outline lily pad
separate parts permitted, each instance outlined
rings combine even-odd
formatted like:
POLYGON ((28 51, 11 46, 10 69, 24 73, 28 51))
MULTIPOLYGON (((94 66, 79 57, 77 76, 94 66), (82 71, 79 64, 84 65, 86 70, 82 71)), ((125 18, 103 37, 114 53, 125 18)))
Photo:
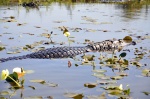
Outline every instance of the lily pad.
POLYGON ((123 92, 120 90, 107 90, 108 93, 112 95, 119 95, 123 92))
POLYGON ((120 72, 115 74, 118 74, 116 75, 123 76, 128 76, 128 74, 124 72, 120 72))
POLYGON ((33 89, 34 91, 35 89, 35 87, 33 86, 27 86, 33 89))
POLYGON ((64 96, 70 98, 79 99, 81 99, 85 96, 83 94, 75 93, 64 93, 64 96))
POLYGON ((124 52, 120 54, 119 57, 123 57, 122 58, 126 56, 126 53, 124 52))
POLYGON ((32 96, 28 97, 23 98, 25 99, 43 99, 43 97, 41 96, 32 96))
POLYGON ((0 46, 0 51, 4 50, 5 48, 6 47, 0 46))
POLYGON ((98 96, 93 95, 91 96, 87 96, 87 99, 107 99, 105 95, 105 92, 100 95, 98 96))
POLYGON ((84 86, 89 88, 93 88, 97 86, 97 83, 85 83, 84 86))
POLYGON ((9 92, 7 91, 2 91, 1 90, 0 95, 4 96, 5 95, 9 95, 9 92))
POLYGON ((150 77, 150 69, 143 69, 142 71, 142 75, 148 77, 150 77))
POLYGON ((100 70, 93 70, 93 72, 98 73, 103 73, 107 72, 107 70, 103 70, 99 69, 100 70))
POLYGON ((39 83, 43 84, 47 82, 44 80, 39 80, 33 79, 35 80, 30 80, 30 82, 39 83))
POLYGON ((95 73, 92 75, 98 78, 104 77, 105 75, 106 74, 99 73, 95 73))
POLYGON ((55 83, 46 83, 48 86, 53 87, 57 87, 59 85, 55 83))
POLYGON ((150 93, 150 92, 149 92, 143 91, 145 92, 141 92, 144 93, 145 95, 149 95, 150 93))
POLYGON ((28 74, 34 73, 34 71, 32 70, 25 70, 25 73, 28 74))
POLYGON ((129 43, 130 43, 132 42, 132 38, 129 36, 127 36, 123 38, 124 42, 129 43))
POLYGON ((123 78, 122 76, 112 76, 111 79, 115 80, 119 80, 123 78))
POLYGON ((103 88, 106 90, 119 90, 119 87, 116 85, 107 85, 100 87, 103 88))
POLYGON ((83 59, 87 59, 89 61, 93 61, 95 56, 93 55, 83 55, 82 57, 83 59))

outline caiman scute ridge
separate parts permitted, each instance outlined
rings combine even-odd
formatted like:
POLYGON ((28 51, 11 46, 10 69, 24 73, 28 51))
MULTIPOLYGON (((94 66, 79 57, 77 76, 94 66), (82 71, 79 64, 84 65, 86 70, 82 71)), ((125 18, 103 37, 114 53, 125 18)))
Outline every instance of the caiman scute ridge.
POLYGON ((106 40, 101 42, 97 42, 92 44, 87 45, 87 46, 71 47, 58 47, 50 48, 38 51, 39 52, 36 52, 29 54, 26 55, 13 57, 3 58, 0 59, 0 62, 5 62, 11 60, 18 60, 30 58, 33 59, 45 59, 58 58, 62 58, 73 57, 80 54, 93 51, 111 51, 119 49, 120 47, 124 47, 125 45, 129 45, 128 43, 124 43, 122 39, 121 41, 120 39, 115 41, 111 40, 106 40))

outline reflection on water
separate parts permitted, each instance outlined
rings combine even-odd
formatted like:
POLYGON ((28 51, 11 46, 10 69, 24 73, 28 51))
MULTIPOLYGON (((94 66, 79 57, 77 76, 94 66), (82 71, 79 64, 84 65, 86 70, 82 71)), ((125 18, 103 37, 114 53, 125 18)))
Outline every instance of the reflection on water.
MULTIPOLYGON (((38 6, 38 8, 32 8, 13 5, 0 5, 0 42, 7 49, 0 51, 0 58, 14 56, 24 55, 32 52, 40 47, 50 48, 51 47, 64 46, 68 46, 67 38, 62 34, 60 27, 64 26, 68 29, 71 34, 71 40, 75 40, 71 44, 71 46, 85 46, 87 40, 97 42, 109 39, 115 38, 119 39, 124 37, 127 35, 131 35, 135 41, 138 36, 138 42, 136 46, 129 46, 124 48, 130 50, 130 52, 124 50, 127 54, 125 58, 130 62, 137 59, 143 66, 132 66, 130 63, 127 68, 123 67, 118 70, 119 66, 109 66, 105 65, 100 64, 100 54, 105 58, 112 58, 112 54, 95 52, 96 53, 88 53, 95 56, 94 61, 96 66, 91 66, 91 64, 86 64, 82 65, 82 61, 81 55, 77 56, 76 59, 57 59, 49 60, 37 59, 33 60, 29 59, 24 60, 12 61, 0 64, 0 71, 7 68, 10 72, 14 67, 22 67, 26 70, 34 70, 36 73, 25 75, 25 80, 23 92, 21 89, 17 90, 13 98, 21 98, 19 93, 23 93, 23 97, 38 96, 43 96, 44 98, 48 96, 52 96, 57 99, 66 99, 63 94, 69 92, 79 93, 83 93, 84 95, 83 99, 86 99, 87 96, 94 95, 99 95, 106 91, 106 97, 115 99, 117 97, 110 97, 107 91, 100 87, 104 86, 98 82, 104 81, 109 81, 111 76, 116 76, 119 71, 123 71, 129 75, 116 81, 118 85, 123 84, 124 89, 128 83, 131 89, 131 98, 137 98, 141 99, 143 98, 147 99, 150 97, 143 94, 142 91, 150 92, 149 87, 149 77, 143 77, 141 74, 143 68, 149 68, 149 54, 147 53, 149 50, 149 39, 146 39, 150 36, 145 36, 144 40, 141 40, 143 36, 141 38, 137 35, 142 35, 149 34, 150 29, 149 28, 150 18, 149 7, 149 3, 145 4, 141 4, 141 2, 139 6, 129 6, 125 4, 82 3, 73 3, 68 0, 67 3, 61 2, 56 3, 52 2, 47 4, 43 2, 43 6, 38 6), (49 82, 58 84, 58 87, 49 87, 41 84, 28 82, 33 79, 41 79, 45 80, 49 82), (48 42, 50 39, 40 35, 52 33, 50 32, 53 31, 51 38, 54 44, 43 44, 43 42, 48 42), (84 84, 93 82, 98 84, 95 88, 90 88, 84 87, 84 84), (18 49, 21 53, 13 54, 5 54, 12 49, 18 49), (37 45, 28 49, 23 51, 22 47, 26 47, 26 45, 37 45), (96 74, 102 70, 106 70, 105 75, 96 74), (72 62, 70 68, 68 68, 68 61, 72 62), (33 86, 37 90, 34 90, 27 86, 33 86), (140 59, 135 57, 142 57, 142 55, 144 59, 140 59), (141 54, 136 54, 139 52, 143 53, 141 54), (98 72, 92 70, 94 69, 98 71, 98 72), (137 51, 135 55, 134 51, 137 51), (145 66, 142 64, 148 64, 145 66), (115 69, 112 71, 112 67, 115 69), (39 42, 41 43, 34 43, 39 42)), ((10 85, 1 80, 0 85, 3 87, 0 87, 0 91, 5 90, 10 91, 10 85)), ((124 51, 122 50, 121 52, 117 52, 116 55, 118 57, 124 51)), ((4 4, 3 0, 2 0, 0 4, 4 4)), ((8 0, 6 2, 6 4, 9 4, 8 0)), ((88 2, 88 0, 84 0, 82 1, 88 2)), ((7 95, 3 97, 10 97, 7 95)))

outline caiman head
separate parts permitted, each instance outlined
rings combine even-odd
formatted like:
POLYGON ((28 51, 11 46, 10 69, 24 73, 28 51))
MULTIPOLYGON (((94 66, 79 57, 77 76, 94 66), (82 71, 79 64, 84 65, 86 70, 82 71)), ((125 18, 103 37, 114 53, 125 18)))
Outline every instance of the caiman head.
POLYGON ((119 40, 115 40, 113 43, 118 46, 119 51, 123 49, 123 47, 131 45, 136 45, 136 42, 134 41, 129 41, 121 39, 117 39, 119 40))

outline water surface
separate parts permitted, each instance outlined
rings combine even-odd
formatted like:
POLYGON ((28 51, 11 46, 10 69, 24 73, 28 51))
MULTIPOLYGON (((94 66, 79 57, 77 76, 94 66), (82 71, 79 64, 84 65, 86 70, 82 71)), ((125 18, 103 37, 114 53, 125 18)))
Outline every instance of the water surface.
MULTIPOLYGON (((0 43, 5 45, 6 50, 0 51, 0 58, 15 56, 24 55, 33 51, 33 50, 22 51, 19 47, 23 47, 28 44, 33 44, 34 42, 45 41, 43 42, 49 41, 49 39, 41 36, 42 33, 49 33, 53 30, 52 39, 56 44, 51 44, 47 45, 41 44, 35 48, 44 47, 49 48, 55 46, 68 46, 68 42, 66 37, 63 34, 59 27, 65 26, 71 34, 72 39, 76 42, 70 44, 73 46, 85 46, 85 38, 95 42, 103 41, 103 40, 115 38, 118 39, 122 38, 128 35, 133 35, 132 37, 137 40, 136 36, 140 35, 145 37, 145 33, 149 35, 150 27, 149 29, 150 21, 150 13, 148 5, 144 5, 140 8, 130 9, 125 8, 121 5, 114 4, 86 3, 87 4, 82 3, 66 4, 53 3, 48 6, 39 6, 39 9, 33 8, 25 8, 21 6, 0 6, 0 43), (7 54, 7 52, 15 48, 21 50, 21 53, 15 54, 7 54), (9 20, 11 15, 15 17, 16 22, 5 22, 9 20), (81 28, 77 31, 75 31, 75 28, 81 28), (62 45, 59 44, 62 42, 66 43, 62 45), (19 27, 18 24, 22 24, 19 27)), ((64 97, 64 93, 69 92, 79 93, 83 93, 84 95, 83 99, 90 95, 99 95, 106 91, 101 88, 100 84, 94 88, 89 88, 83 86, 87 83, 99 81, 102 80, 93 76, 92 75, 93 66, 87 65, 81 65, 80 66, 82 60, 79 55, 78 57, 81 61, 76 61, 70 58, 64 59, 54 59, 50 60, 38 59, 27 59, 23 60, 9 61, 4 63, 0 63, 0 70, 7 69, 11 70, 16 67, 22 67, 26 70, 34 70, 36 73, 25 75, 25 86, 23 90, 20 89, 16 91, 16 95, 11 98, 20 98, 20 93, 23 92, 23 98, 34 96, 41 96, 44 98, 51 95, 55 99, 67 99, 64 97), (41 84, 28 82, 32 79, 42 79, 59 85, 56 87, 49 87, 41 84), (68 60, 71 61, 72 65, 69 69, 68 65, 68 60), (33 86, 37 89, 35 91, 27 86, 33 86), (76 68, 75 64, 79 64, 76 68)), ((148 54, 139 62, 142 64, 147 64, 147 66, 143 66, 139 67, 129 65, 129 70, 125 71, 129 76, 117 81, 117 85, 123 84, 123 86, 129 85, 131 89, 130 97, 134 99, 149 99, 150 97, 142 93, 143 91, 150 92, 150 78, 141 76, 141 70, 144 68, 150 68, 150 64, 148 54)), ((127 52, 126 59, 131 60, 135 57, 134 54, 135 48, 143 47, 149 50, 149 39, 143 40, 135 46, 129 46, 124 49, 131 49, 131 52, 127 52)), ((11 91, 8 89, 10 85, 4 81, 0 81, 0 91, 4 90, 11 91)), ((89 53, 97 56, 95 59, 96 65, 95 69, 100 69, 100 66, 98 58, 101 53, 97 52, 95 53, 89 53)), ((105 67, 101 68, 107 71, 106 75, 113 76, 117 71, 113 72, 111 68, 105 67)), ((113 97, 106 94, 107 98, 112 98, 116 99, 116 96, 113 97)), ((103 53, 109 56, 112 56, 107 53, 103 53)), ((118 55, 122 52, 118 52, 116 54, 118 55)))

